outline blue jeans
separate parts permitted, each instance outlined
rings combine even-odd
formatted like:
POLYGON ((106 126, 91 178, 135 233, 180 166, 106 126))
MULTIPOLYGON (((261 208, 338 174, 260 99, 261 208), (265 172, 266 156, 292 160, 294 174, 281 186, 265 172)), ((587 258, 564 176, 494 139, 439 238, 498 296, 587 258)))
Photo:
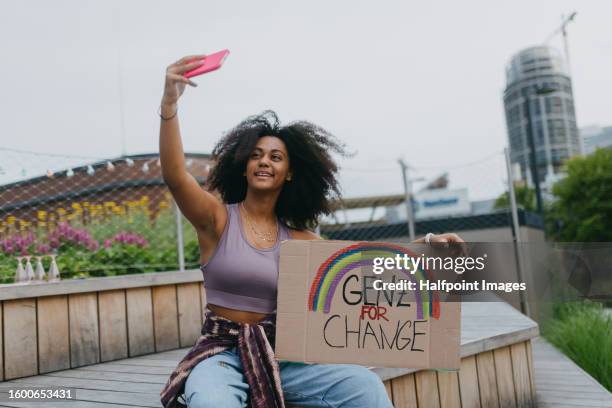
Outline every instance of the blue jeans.
MULTIPOLYGON (((380 378, 366 367, 344 364, 307 364, 295 362, 281 361, 280 366, 281 381, 286 404, 295 405, 301 408, 394 408, 387 395, 386 390, 380 378)), ((195 366, 188 376, 185 386, 185 398, 188 408, 242 408, 248 405, 248 385, 244 376, 236 347, 234 347, 202 361, 195 366)))

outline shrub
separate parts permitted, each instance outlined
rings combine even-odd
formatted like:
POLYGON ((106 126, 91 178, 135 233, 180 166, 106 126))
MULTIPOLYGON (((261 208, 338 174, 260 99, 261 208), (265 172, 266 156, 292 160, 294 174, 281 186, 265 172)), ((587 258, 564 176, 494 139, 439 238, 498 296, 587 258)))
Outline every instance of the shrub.
POLYGON ((553 318, 543 324, 542 329, 544 337, 559 349, 606 388, 612 392, 612 316, 606 314, 601 304, 586 302, 568 302, 556 305, 553 310, 553 318))

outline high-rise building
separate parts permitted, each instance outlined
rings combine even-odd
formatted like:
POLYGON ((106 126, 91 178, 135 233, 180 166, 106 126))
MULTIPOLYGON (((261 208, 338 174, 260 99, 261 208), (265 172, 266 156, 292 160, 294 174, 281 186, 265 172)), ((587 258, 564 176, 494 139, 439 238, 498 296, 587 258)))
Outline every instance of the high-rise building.
POLYGON ((575 115, 571 79, 564 60, 556 49, 546 46, 537 46, 522 50, 512 57, 506 68, 506 87, 503 96, 510 149, 511 163, 519 163, 523 179, 533 186, 531 171, 529 129, 530 125, 536 159, 536 166, 540 185, 546 190, 560 175, 563 163, 568 158, 581 153, 581 145, 575 115))
POLYGON ((603 127, 596 125, 594 126, 588 126, 580 129, 580 133, 582 141, 584 154, 591 154, 598 148, 612 148, 612 126, 603 127))

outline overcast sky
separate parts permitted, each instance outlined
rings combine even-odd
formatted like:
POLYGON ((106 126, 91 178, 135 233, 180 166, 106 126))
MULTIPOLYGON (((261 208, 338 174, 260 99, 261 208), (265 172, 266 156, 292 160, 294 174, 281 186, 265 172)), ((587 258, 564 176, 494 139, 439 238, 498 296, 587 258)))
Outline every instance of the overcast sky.
MULTIPOLYGON (((327 128, 357 152, 357 157, 343 163, 343 188, 347 196, 402 192, 398 158, 402 154, 418 175, 429 177, 449 169, 453 187, 470 187, 470 198, 487 198, 501 191, 504 167, 500 153, 507 142, 502 96, 505 81, 505 65, 512 55, 523 48, 541 43, 559 25, 562 13, 579 12, 569 27, 571 60, 578 125, 612 124, 609 99, 612 92, 612 0, 571 1, 551 0, 409 2, 405 1, 176 1, 1 1, 0 24, 2 59, 0 74, 2 133, 0 147, 59 155, 113 158, 122 154, 122 137, 128 154, 158 152, 158 109, 166 66, 184 55, 230 49, 231 53, 222 70, 197 78, 199 88, 188 88, 180 103, 180 119, 185 151, 209 152, 222 133, 247 116, 268 109, 276 110, 283 122, 305 118, 327 128)), ((4 170, 26 167, 32 176, 35 168, 58 163, 56 159, 2 152, 4 170)), ((550 44, 561 47, 559 35, 550 44)))

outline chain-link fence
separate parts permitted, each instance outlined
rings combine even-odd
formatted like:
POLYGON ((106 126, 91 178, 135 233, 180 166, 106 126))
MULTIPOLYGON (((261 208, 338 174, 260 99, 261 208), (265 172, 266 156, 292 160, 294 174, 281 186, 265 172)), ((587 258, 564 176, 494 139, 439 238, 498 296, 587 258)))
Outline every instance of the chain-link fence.
MULTIPOLYGON (((42 270, 49 272, 56 268, 64 279, 97 276, 108 276, 142 272, 176 270, 182 266, 190 268, 198 264, 199 250, 195 232, 179 214, 161 176, 158 155, 143 155, 91 162, 79 158, 39 155, 1 149, 3 179, 20 178, 20 181, 6 182, 0 186, 0 279, 2 283, 42 278, 42 270), (181 229, 183 246, 179 248, 177 233, 181 229), (17 174, 9 174, 5 169, 17 170, 17 174), (67 168, 66 162, 76 165, 67 168), (178 222, 185 224, 180 229, 178 222)), ((210 168, 208 155, 190 155, 186 156, 188 169, 202 184, 210 168)))
MULTIPOLYGON (((51 279, 59 273, 62 279, 196 268, 199 262, 199 245, 194 229, 178 211, 162 178, 157 154, 131 156, 110 160, 56 156, 0 149, 0 283, 51 279)), ((512 241, 514 226, 506 191, 508 175, 503 153, 499 152, 474 162, 438 167, 414 167, 404 163, 378 169, 370 167, 362 169, 348 166, 341 171, 345 198, 333 203, 334 213, 320 220, 319 232, 324 238, 350 240, 406 241, 428 233, 454 232, 471 241, 512 241)), ((186 154, 186 163, 189 171, 204 185, 211 165, 209 155, 186 154)), ((541 228, 541 220, 519 209, 517 223, 541 228)))

